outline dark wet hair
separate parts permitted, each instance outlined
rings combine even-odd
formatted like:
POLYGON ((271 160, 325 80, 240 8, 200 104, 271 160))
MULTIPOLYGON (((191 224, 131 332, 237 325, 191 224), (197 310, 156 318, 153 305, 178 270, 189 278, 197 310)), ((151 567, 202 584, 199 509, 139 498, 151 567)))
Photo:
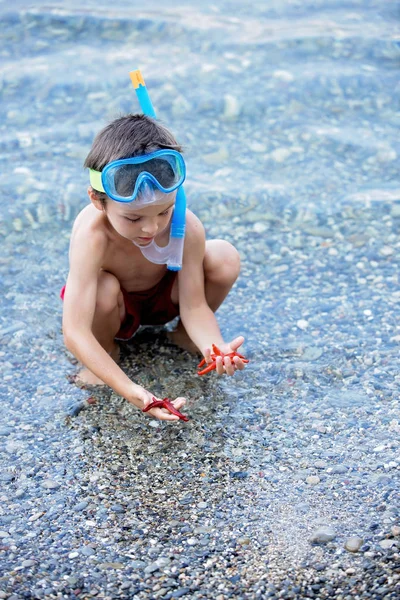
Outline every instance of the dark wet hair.
MULTIPOLYGON (((92 147, 84 162, 84 167, 100 171, 110 162, 120 159, 147 154, 162 149, 173 149, 181 153, 182 149, 172 134, 161 122, 143 114, 129 114, 116 119, 103 128, 96 136, 93 142, 92 147)), ((107 194, 94 190, 104 207, 107 198, 107 194)))

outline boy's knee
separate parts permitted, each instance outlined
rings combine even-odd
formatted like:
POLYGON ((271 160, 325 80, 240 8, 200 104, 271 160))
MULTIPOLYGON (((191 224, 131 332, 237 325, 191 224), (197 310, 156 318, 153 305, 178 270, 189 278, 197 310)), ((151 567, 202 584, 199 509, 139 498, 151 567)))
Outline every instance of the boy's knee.
POLYGON ((210 248, 212 257, 210 262, 211 270, 216 278, 222 283, 235 282, 240 272, 241 263, 239 253, 237 250, 232 244, 224 240, 212 240, 213 244, 210 248))
POLYGON ((120 284, 117 278, 110 273, 102 271, 99 275, 96 303, 96 311, 102 312, 104 314, 110 314, 118 305, 118 299, 121 292, 120 284))

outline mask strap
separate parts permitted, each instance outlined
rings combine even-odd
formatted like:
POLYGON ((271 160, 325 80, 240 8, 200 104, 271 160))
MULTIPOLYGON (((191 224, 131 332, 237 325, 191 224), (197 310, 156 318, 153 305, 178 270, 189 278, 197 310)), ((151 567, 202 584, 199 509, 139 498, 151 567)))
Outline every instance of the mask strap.
POLYGON ((101 173, 101 172, 91 169, 89 169, 90 184, 93 189, 97 191, 105 193, 105 191, 102 184, 101 173))

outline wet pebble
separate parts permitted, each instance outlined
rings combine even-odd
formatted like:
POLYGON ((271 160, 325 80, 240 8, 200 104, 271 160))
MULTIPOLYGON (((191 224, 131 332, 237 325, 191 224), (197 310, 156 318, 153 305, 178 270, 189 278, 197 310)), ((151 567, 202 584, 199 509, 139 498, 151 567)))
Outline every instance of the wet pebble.
POLYGON ((53 480, 45 480, 42 484, 43 487, 50 490, 54 490, 59 488, 61 484, 53 480))
POLYGON ((358 552, 362 546, 363 544, 363 539, 359 537, 355 536, 354 536, 347 539, 344 546, 347 551, 352 552, 358 552))
POLYGON ((331 527, 326 526, 322 526, 317 529, 311 534, 310 539, 311 544, 324 544, 330 542, 336 538, 336 531, 331 527))
POLYGON ((90 502, 84 501, 82 501, 78 503, 73 507, 76 512, 79 512, 84 510, 88 507, 89 503, 90 502))
POLYGON ((320 479, 318 476, 314 475, 310 476, 309 475, 306 479, 306 483, 312 486, 318 485, 320 483, 320 479))

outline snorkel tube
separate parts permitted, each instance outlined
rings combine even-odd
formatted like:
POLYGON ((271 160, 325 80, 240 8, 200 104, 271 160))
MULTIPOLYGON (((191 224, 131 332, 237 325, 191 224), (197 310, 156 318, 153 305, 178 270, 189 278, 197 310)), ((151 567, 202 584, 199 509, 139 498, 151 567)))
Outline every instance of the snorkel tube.
MULTIPOLYGON (((171 223, 170 236, 169 243, 164 247, 159 247, 154 239, 149 245, 144 247, 138 246, 146 259, 156 264, 166 264, 168 269, 174 271, 179 271, 182 267, 182 262, 185 232, 186 212, 186 197, 182 184, 177 191, 173 215, 171 223)), ((133 70, 129 74, 142 110, 144 114, 156 119, 155 111, 150 99, 143 77, 140 70, 133 70)))

